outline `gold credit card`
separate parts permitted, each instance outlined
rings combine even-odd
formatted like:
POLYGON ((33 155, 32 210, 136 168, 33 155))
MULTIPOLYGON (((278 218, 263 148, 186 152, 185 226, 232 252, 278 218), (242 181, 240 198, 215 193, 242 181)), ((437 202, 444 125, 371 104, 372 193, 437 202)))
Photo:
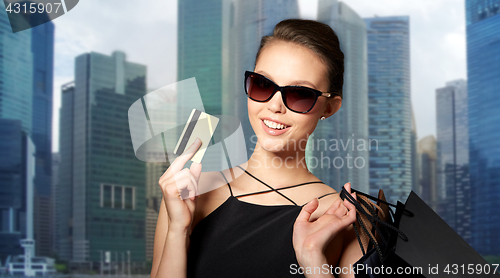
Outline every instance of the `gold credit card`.
POLYGON ((183 131, 177 144, 174 150, 174 154, 181 155, 186 149, 190 147, 197 138, 201 139, 202 144, 198 150, 191 159, 194 162, 200 163, 202 159, 218 124, 219 120, 218 118, 196 109, 193 109, 188 119, 183 131))

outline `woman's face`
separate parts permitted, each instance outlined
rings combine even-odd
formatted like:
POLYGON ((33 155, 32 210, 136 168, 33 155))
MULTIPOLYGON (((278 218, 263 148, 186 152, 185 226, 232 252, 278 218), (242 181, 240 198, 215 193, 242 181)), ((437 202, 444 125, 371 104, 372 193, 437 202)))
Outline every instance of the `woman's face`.
MULTIPOLYGON (((319 119, 323 116, 328 117, 335 113, 340 108, 341 102, 340 96, 330 99, 319 97, 314 107, 307 113, 297 113, 287 109, 282 100, 281 92, 277 91, 268 102, 257 102, 248 98, 248 110, 250 122, 258 138, 257 143, 266 150, 275 152, 284 149, 290 151, 298 151, 300 147, 303 151, 308 137, 315 129, 319 119), (275 121, 288 127, 282 130, 274 129, 265 125, 264 120, 275 121)), ((253 72, 261 74, 280 86, 296 85, 309 87, 324 92, 328 91, 329 84, 326 66, 315 53, 305 47, 292 43, 280 41, 274 41, 262 50, 253 72)))

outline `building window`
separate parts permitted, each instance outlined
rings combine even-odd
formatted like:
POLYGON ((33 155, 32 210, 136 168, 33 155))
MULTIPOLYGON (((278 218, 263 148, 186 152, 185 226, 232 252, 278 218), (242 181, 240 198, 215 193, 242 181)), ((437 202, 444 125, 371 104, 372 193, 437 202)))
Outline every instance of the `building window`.
POLYGON ((131 210, 135 209, 135 187, 117 185, 105 184, 101 184, 100 203, 101 207, 119 209, 127 209, 131 210))
POLYGON ((10 232, 10 228, 9 221, 10 223, 9 210, 7 209, 3 209, 1 210, 0 211, 0 232, 10 232))
POLYGON ((101 186, 101 188, 102 193, 101 196, 101 206, 111 208, 112 206, 112 186, 110 185, 105 185, 101 186))
POLYGON ((134 197, 134 192, 133 188, 129 187, 127 188, 125 188, 125 203, 124 205, 125 209, 134 209, 134 201, 133 203, 134 197))
POLYGON ((123 195, 123 190, 124 188, 120 186, 120 187, 115 186, 114 195, 114 207, 117 208, 122 208, 122 207, 123 199, 122 201, 123 195))

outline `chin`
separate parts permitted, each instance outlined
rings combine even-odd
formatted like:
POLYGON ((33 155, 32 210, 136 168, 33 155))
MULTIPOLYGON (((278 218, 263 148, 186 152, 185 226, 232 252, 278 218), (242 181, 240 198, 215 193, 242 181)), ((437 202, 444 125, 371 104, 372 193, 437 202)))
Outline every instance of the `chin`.
POLYGON ((281 139, 275 138, 277 139, 269 138, 262 138, 258 140, 257 144, 263 149, 270 152, 275 152, 275 153, 283 151, 286 147, 286 143, 288 143, 283 140, 285 139, 281 139))

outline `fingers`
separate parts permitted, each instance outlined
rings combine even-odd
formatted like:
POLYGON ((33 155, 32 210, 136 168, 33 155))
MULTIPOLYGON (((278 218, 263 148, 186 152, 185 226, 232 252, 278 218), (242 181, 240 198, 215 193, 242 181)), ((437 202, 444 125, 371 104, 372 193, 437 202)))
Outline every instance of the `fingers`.
MULTIPOLYGON (((344 187, 348 193, 352 196, 354 200, 357 200, 356 195, 355 193, 351 193, 351 183, 349 182, 345 184, 344 187)), ((347 207, 346 203, 350 203, 349 202, 346 197, 346 199, 344 201, 344 205, 346 205, 346 207, 347 207)))
POLYGON ((304 206, 296 219, 296 221, 299 221, 308 222, 313 212, 318 208, 319 204, 319 202, 317 198, 314 199, 304 206))
MULTIPOLYGON (((356 220, 356 209, 354 205, 345 199, 344 201, 344 205, 348 211, 347 212, 345 215, 346 224, 349 224, 347 225, 354 223, 356 220)), ((351 195, 356 199, 356 193, 352 193, 351 195)))
POLYGON ((200 177, 202 168, 202 164, 201 163, 193 162, 190 167, 190 171, 194 178, 196 182, 198 182, 200 177))
MULTIPOLYGON (((334 215, 338 217, 338 218, 342 218, 348 215, 350 215, 348 216, 354 215, 355 218, 355 213, 356 211, 355 206, 346 199, 342 201, 340 198, 336 200, 335 200, 325 213, 327 215, 334 215), (353 213, 349 212, 353 211, 353 213)), ((352 193, 353 198, 356 198, 356 194, 352 193)))
POLYGON ((174 175, 175 183, 178 191, 178 195, 181 199, 185 199, 185 197, 189 197, 191 200, 195 200, 194 199, 197 194, 197 182, 194 177, 191 173, 189 169, 185 169, 180 172, 174 175), (184 194, 182 194, 184 190, 187 190, 187 196, 184 194))
POLYGON ((339 198, 335 200, 330 207, 325 213, 326 214, 335 214, 335 213, 338 209, 340 206, 342 202, 340 198, 339 198))
POLYGON ((337 210, 335 211, 335 215, 340 218, 341 218, 347 214, 349 210, 347 208, 344 204, 341 204, 337 210))
MULTIPOLYGON (((355 210, 355 206, 346 199, 345 198, 344 203, 345 206, 349 211, 354 210, 355 210)), ((355 200, 356 198, 356 193, 353 193, 352 195, 355 200)))
POLYGON ((335 215, 339 218, 341 218, 347 214, 349 210, 348 209, 345 205, 344 202, 346 201, 342 201, 339 197, 338 199, 334 201, 334 202, 324 214, 335 215))
POLYGON ((347 192, 351 193, 351 184, 352 183, 348 182, 344 185, 344 189, 345 188, 347 192))
MULTIPOLYGON (((180 176, 176 176, 181 173, 183 168, 186 163, 194 154, 201 145, 201 141, 198 137, 193 144, 187 149, 185 151, 181 156, 177 157, 166 171, 162 175, 159 180, 160 187, 165 187, 161 185, 169 184, 171 179, 174 178, 177 183, 180 176)), ((189 170, 185 169, 191 172, 191 174, 194 178, 194 183, 196 186, 198 182, 201 175, 201 163, 193 162, 189 170)))
POLYGON ((189 148, 185 150, 181 156, 177 157, 171 165, 170 164, 169 170, 174 173, 180 171, 184 166, 188 160, 190 160, 202 144, 201 140, 198 137, 189 148))

